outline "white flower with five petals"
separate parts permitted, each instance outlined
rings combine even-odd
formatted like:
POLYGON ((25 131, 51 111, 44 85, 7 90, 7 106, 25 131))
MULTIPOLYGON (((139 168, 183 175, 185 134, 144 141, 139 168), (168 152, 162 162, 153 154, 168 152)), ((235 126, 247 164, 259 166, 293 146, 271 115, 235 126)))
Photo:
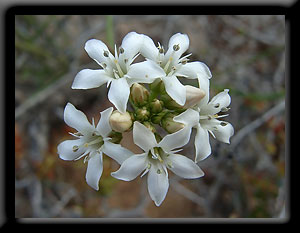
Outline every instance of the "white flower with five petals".
POLYGON ((152 78, 157 75, 157 69, 149 66, 143 62, 132 64, 135 59, 139 54, 139 51, 143 43, 144 35, 134 32, 130 32, 124 37, 118 54, 117 49, 115 45, 115 55, 113 56, 106 45, 102 41, 94 39, 88 40, 85 45, 85 49, 89 56, 97 62, 102 68, 97 70, 85 69, 82 70, 76 75, 72 85, 72 89, 87 89, 99 87, 107 82, 107 88, 110 84, 110 88, 108 94, 108 99, 120 112, 125 113, 130 92, 130 86, 134 83, 136 78, 141 82, 149 83, 152 78))
MULTIPOLYGON (((220 141, 226 143, 230 144, 230 138, 234 133, 234 128, 229 122, 218 120, 229 115, 226 114, 220 115, 217 114, 221 112, 226 112, 229 110, 228 106, 230 105, 231 99, 228 93, 230 90, 226 89, 222 92, 221 92, 212 98, 210 102, 208 102, 208 96, 200 101, 193 109, 189 109, 174 118, 174 121, 179 122, 192 127, 196 128, 197 132, 195 136, 195 149, 196 151, 195 162, 198 162, 208 157, 211 153, 211 148, 209 140, 209 133, 215 138, 220 141)), ((178 132, 182 131, 187 133, 187 129, 184 128, 178 132)), ((206 86, 207 90, 208 94, 208 86, 206 86)))
POLYGON ((188 62, 188 58, 191 54, 181 57, 184 52, 186 52, 189 46, 189 37, 185 34, 177 33, 170 38, 167 51, 165 54, 164 48, 160 45, 156 47, 152 39, 144 34, 143 45, 141 46, 140 53, 148 60, 144 63, 151 67, 155 67, 155 73, 157 73, 157 78, 153 74, 154 79, 159 78, 163 81, 166 91, 170 97, 176 101, 181 106, 185 104, 186 98, 186 91, 184 85, 181 84, 177 77, 184 77, 190 79, 197 79, 198 77, 199 82, 206 82, 206 79, 210 79, 212 76, 210 71, 208 67, 203 63, 198 61, 196 62, 188 62))
POLYGON ((132 155, 133 153, 117 144, 110 142, 109 134, 110 134, 112 130, 109 123, 109 118, 114 108, 111 107, 101 112, 101 117, 96 127, 94 121, 91 125, 86 116, 83 112, 78 110, 70 103, 68 103, 65 108, 64 113, 64 119, 67 125, 77 130, 78 132, 70 134, 78 138, 78 139, 62 141, 58 146, 58 154, 61 159, 70 161, 79 159, 86 156, 84 162, 88 161, 86 176, 86 183, 96 190, 100 189, 98 184, 103 170, 103 152, 120 164, 132 155))
POLYGON ((133 128, 133 137, 134 143, 144 150, 145 153, 133 155, 123 162, 118 171, 111 173, 112 176, 118 179, 126 181, 130 181, 134 179, 143 172, 142 176, 148 173, 147 179, 148 189, 151 198, 158 207, 165 198, 169 187, 168 174, 167 168, 177 175, 187 179, 192 179, 202 177, 204 174, 197 164, 190 159, 182 155, 176 153, 181 150, 173 150, 185 145, 187 141, 183 141, 181 135, 175 134, 171 134, 164 137, 159 143, 157 142, 154 134, 146 127, 142 124, 136 121, 133 128))

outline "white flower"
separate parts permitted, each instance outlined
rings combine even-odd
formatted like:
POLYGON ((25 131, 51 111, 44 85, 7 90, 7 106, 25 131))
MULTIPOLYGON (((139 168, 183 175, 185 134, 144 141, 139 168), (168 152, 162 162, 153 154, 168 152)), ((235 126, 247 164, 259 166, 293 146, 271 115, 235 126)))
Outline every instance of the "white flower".
POLYGON ((156 78, 160 78, 163 82, 165 86, 167 92, 169 96, 177 102, 181 106, 185 104, 186 98, 186 92, 185 88, 179 81, 176 77, 184 77, 190 79, 194 79, 198 78, 201 83, 203 79, 210 79, 212 75, 208 67, 204 63, 200 62, 192 62, 188 63, 188 58, 191 54, 181 57, 184 52, 188 49, 189 45, 189 37, 185 34, 177 33, 170 38, 167 51, 165 54, 164 48, 160 44, 157 48, 153 41, 150 37, 144 35, 144 39, 140 51, 143 56, 147 58, 146 62, 149 66, 153 67, 158 66, 154 69, 158 74, 156 78))
POLYGON ((229 115, 218 115, 219 112, 226 112, 230 109, 226 107, 230 106, 231 99, 228 93, 230 90, 226 89, 222 92, 221 92, 212 98, 208 104, 208 98, 203 99, 192 109, 188 109, 183 113, 175 117, 174 116, 174 121, 189 125, 189 127, 193 127, 197 129, 197 132, 195 138, 195 147, 196 151, 195 162, 198 162, 208 157, 211 153, 211 148, 209 140, 209 133, 215 138, 220 141, 226 143, 230 143, 230 138, 234 133, 234 129, 232 125, 225 121, 221 121, 217 119, 228 116, 229 115), (191 122, 191 118, 193 119, 191 122))
POLYGON ((115 178, 126 181, 130 181, 136 178, 139 174, 143 172, 142 176, 148 173, 147 181, 148 185, 148 190, 151 198, 158 207, 166 197, 169 185, 167 168, 169 169, 177 175, 189 179, 198 178, 204 175, 203 171, 199 167, 196 163, 184 156, 176 153, 181 150, 174 151, 174 149, 184 146, 188 140, 183 140, 183 134, 178 134, 176 133, 165 136, 158 144, 156 140, 155 136, 149 129, 142 124, 136 121, 133 128, 133 137, 134 143, 144 150, 145 153, 133 155, 123 162, 119 170, 110 174, 115 178))
POLYGON ((84 162, 88 161, 86 176, 86 181, 90 186, 96 190, 100 189, 98 185, 103 169, 103 153, 112 158, 120 164, 133 154, 132 152, 120 146, 109 141, 111 138, 107 137, 112 132, 109 122, 109 118, 114 108, 111 107, 101 112, 101 117, 97 125, 90 123, 84 113, 78 110, 70 103, 68 103, 65 108, 64 113, 64 119, 65 123, 79 132, 69 133, 79 139, 62 141, 58 146, 58 153, 60 158, 64 160, 77 160, 86 155, 84 162))
POLYGON ((124 37, 118 54, 117 49, 115 45, 115 55, 113 56, 106 45, 102 41, 94 39, 88 40, 85 45, 85 49, 89 56, 97 62, 102 68, 97 70, 85 69, 81 70, 76 76, 72 85, 72 89, 86 89, 95 88, 107 83, 107 87, 111 85, 108 94, 108 98, 120 112, 125 113, 130 92, 130 86, 136 81, 134 81, 138 76, 140 82, 151 83, 152 77, 157 75, 156 69, 142 62, 133 64, 132 63, 139 54, 140 47, 142 46, 144 35, 134 32, 130 32, 124 37))

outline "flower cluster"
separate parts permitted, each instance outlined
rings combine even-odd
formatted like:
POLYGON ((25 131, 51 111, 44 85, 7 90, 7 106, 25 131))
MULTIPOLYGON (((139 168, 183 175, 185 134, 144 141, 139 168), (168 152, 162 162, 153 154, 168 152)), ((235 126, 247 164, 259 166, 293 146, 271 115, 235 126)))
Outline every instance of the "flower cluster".
POLYGON ((78 132, 69 133, 78 139, 64 141, 58 145, 58 154, 62 160, 77 160, 84 157, 84 162, 87 162, 86 183, 96 190, 99 190, 99 182, 103 169, 103 155, 107 155, 120 164, 120 168, 110 174, 115 178, 126 181, 130 181, 141 175, 147 175, 148 190, 151 198, 157 206, 161 205, 166 196, 169 187, 168 170, 181 177, 191 179, 202 177, 204 173, 196 163, 211 155, 211 148, 209 140, 209 134, 221 142, 229 143, 230 138, 233 134, 234 130, 231 124, 220 119, 226 116, 231 101, 228 88, 214 96, 209 102, 209 86, 212 75, 209 69, 204 63, 197 61, 189 62, 190 54, 183 56, 189 46, 189 37, 185 34, 177 33, 170 38, 167 51, 160 43, 156 46, 151 38, 146 35, 130 32, 124 38, 120 47, 115 47, 114 56, 102 41, 94 39, 88 40, 85 45, 85 49, 89 56, 97 62, 100 68, 96 70, 84 69, 77 74, 72 85, 72 89, 87 89, 96 88, 106 83, 108 89, 108 100, 115 106, 115 110, 111 107, 101 112, 101 118, 96 126, 93 119, 91 125, 84 113, 76 109, 70 102, 66 106, 64 112, 64 121, 78 132), (140 154, 135 154, 120 145, 123 132, 133 131, 133 142, 144 151, 140 154), (193 160, 179 153, 190 140, 193 129, 197 130, 194 139, 195 155, 193 160), (198 86, 183 85, 178 78, 195 80, 198 86), (132 63, 140 55, 144 57, 144 61, 132 63))

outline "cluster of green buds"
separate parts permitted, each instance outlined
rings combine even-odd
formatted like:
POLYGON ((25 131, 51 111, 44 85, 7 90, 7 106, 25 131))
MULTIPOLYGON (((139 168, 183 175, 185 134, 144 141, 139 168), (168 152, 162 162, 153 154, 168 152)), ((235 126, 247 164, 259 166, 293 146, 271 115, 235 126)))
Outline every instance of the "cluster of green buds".
POLYGON ((129 109, 123 114, 117 110, 113 112, 110 118, 110 124, 113 130, 120 133, 132 130, 133 122, 138 121, 151 130, 155 134, 156 138, 162 138, 157 132, 157 127, 163 128, 168 133, 175 133, 186 126, 182 123, 174 121, 173 118, 183 112, 187 109, 195 105, 205 96, 205 92, 201 89, 190 85, 185 85, 186 91, 186 103, 182 106, 177 103, 169 96, 165 90, 164 84, 161 80, 157 80, 151 84, 135 83, 131 86, 129 101, 131 105, 131 109, 129 109))

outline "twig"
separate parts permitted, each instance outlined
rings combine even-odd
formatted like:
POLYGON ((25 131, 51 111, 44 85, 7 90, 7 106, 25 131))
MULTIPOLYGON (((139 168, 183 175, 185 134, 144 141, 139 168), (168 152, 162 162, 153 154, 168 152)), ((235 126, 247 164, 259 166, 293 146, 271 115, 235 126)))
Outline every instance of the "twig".
POLYGON ((197 194, 188 189, 181 184, 179 183, 177 179, 173 178, 174 179, 170 179, 170 183, 174 189, 174 190, 188 199, 202 207, 205 207, 205 199, 201 197, 197 194))
POLYGON ((62 197, 54 206, 50 211, 51 215, 51 217, 54 217, 58 215, 68 203, 76 194, 76 191, 72 188, 68 190, 62 197))
MULTIPOLYGON (((35 95, 34 95, 30 97, 22 104, 18 107, 16 108, 15 113, 15 120, 17 120, 32 108, 48 99, 50 96, 54 95, 56 91, 62 87, 67 85, 73 80, 74 76, 74 69, 70 69, 72 70, 67 74, 63 76, 52 84, 46 88, 35 95)), ((91 63, 89 64, 81 67, 83 68, 93 64, 95 63, 91 63)))
POLYGON ((48 99, 51 95, 54 95, 57 90, 62 87, 69 84, 72 80, 76 71, 82 69, 86 67, 94 64, 94 62, 92 62, 83 66, 78 68, 78 65, 79 51, 82 51, 77 49, 79 47, 89 38, 98 32, 104 29, 104 23, 98 25, 97 26, 87 30, 81 34, 78 38, 71 46, 71 51, 78 51, 73 62, 71 64, 69 73, 63 76, 58 80, 53 83, 46 88, 35 95, 34 95, 30 97, 22 104, 18 107, 16 108, 15 113, 15 120, 17 120, 23 115, 31 109, 37 105, 43 102, 48 99))
POLYGON ((233 151, 236 147, 236 146, 240 144, 240 143, 244 138, 246 136, 253 131, 259 127, 265 122, 273 116, 278 114, 283 111, 284 111, 285 107, 285 100, 282 100, 281 102, 272 108, 260 117, 255 120, 241 129, 232 137, 231 144, 231 150, 233 151))

